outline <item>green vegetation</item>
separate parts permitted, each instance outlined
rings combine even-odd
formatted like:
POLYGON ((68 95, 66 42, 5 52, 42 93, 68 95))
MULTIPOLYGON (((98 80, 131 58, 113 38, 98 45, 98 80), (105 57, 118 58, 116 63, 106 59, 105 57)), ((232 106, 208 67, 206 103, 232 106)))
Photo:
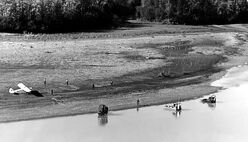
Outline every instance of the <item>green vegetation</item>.
POLYGON ((247 0, 170 0, 2 0, 0 3, 0 32, 14 32, 55 33, 81 31, 89 31, 101 29, 108 29, 120 26, 129 18, 137 18, 146 21, 157 21, 166 23, 199 25, 212 24, 243 23, 248 21, 248 4, 247 0))
POLYGON ((94 29, 110 28, 117 25, 131 15, 134 11, 134 2, 128 2, 125 0, 3 0, 0 4, 0 31, 11 32, 65 32, 90 30, 94 29))
POLYGON ((237 22, 241 23, 248 22, 248 4, 247 0, 233 0, 235 1, 227 0, 144 0, 144 4, 142 7, 138 7, 137 15, 140 19, 144 20, 153 21, 162 21, 170 23, 183 24, 194 24, 192 25, 201 24, 218 24, 237 23, 237 22))

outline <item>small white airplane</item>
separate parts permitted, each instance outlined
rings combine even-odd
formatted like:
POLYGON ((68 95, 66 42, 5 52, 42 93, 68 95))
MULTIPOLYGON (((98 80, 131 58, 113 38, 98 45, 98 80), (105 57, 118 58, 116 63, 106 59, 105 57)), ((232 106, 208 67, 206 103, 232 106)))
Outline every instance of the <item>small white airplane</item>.
POLYGON ((15 90, 11 88, 9 89, 9 93, 13 94, 26 93, 31 93, 32 89, 31 91, 31 88, 26 87, 23 83, 20 83, 17 85, 20 89, 15 90))
POLYGON ((29 88, 22 83, 20 83, 17 85, 20 89, 15 90, 11 88, 9 89, 9 93, 17 95, 20 93, 25 93, 39 97, 43 97, 43 96, 39 91, 33 90, 31 89, 33 88, 29 88))

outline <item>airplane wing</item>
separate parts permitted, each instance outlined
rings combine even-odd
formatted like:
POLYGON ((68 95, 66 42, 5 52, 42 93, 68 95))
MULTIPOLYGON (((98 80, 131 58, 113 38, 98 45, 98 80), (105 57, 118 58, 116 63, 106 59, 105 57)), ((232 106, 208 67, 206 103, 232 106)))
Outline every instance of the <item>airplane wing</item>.
POLYGON ((21 88, 23 90, 28 93, 29 93, 33 90, 31 90, 22 83, 19 83, 17 86, 21 88))

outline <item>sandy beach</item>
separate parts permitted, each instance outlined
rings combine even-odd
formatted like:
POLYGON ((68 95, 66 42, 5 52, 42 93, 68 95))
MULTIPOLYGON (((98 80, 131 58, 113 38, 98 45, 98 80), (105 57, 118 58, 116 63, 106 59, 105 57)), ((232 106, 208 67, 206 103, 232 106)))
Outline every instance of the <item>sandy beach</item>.
POLYGON ((168 30, 165 25, 158 25, 139 28, 133 28, 105 33, 97 33, 62 35, 17 35, 1 35, 0 46, 0 122, 5 122, 74 115, 89 113, 96 113, 97 109, 100 104, 106 104, 112 110, 118 110, 138 107, 135 101, 140 100, 140 107, 154 105, 169 103, 197 98, 213 93, 221 89, 217 87, 211 87, 210 83, 222 77, 227 69, 236 66, 247 64, 248 54, 248 38, 246 25, 215 26, 203 27, 187 27, 169 26, 168 30), (32 89, 40 91, 44 97, 37 97, 25 94, 13 95, 8 92, 9 88, 18 89, 17 84, 21 82, 32 89), (55 94, 50 94, 52 89, 55 94), (65 80, 69 81, 68 86, 65 80), (94 83, 95 88, 91 88, 94 83), (43 83, 45 78, 46 84, 43 83))

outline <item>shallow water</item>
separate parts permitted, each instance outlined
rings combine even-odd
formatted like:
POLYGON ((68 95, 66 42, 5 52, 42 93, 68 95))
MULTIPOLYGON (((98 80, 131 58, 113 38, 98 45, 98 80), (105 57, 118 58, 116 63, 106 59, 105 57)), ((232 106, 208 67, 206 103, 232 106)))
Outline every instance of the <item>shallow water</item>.
POLYGON ((201 103, 200 99, 184 102, 182 102, 183 111, 180 114, 171 109, 165 107, 165 105, 120 111, 110 112, 107 118, 98 118, 97 114, 93 114, 69 117, 65 117, 49 119, 29 121, 0 124, 0 141, 9 142, 76 142, 80 141, 91 142, 97 142, 101 141, 108 142, 135 142, 139 141, 146 142, 182 142, 180 141, 187 142, 197 141, 204 142, 244 142, 248 141, 248 85, 248 66, 238 67, 230 69, 226 75, 221 79, 212 83, 212 85, 226 88, 215 94, 217 97, 217 101, 216 105, 210 105, 201 103))

